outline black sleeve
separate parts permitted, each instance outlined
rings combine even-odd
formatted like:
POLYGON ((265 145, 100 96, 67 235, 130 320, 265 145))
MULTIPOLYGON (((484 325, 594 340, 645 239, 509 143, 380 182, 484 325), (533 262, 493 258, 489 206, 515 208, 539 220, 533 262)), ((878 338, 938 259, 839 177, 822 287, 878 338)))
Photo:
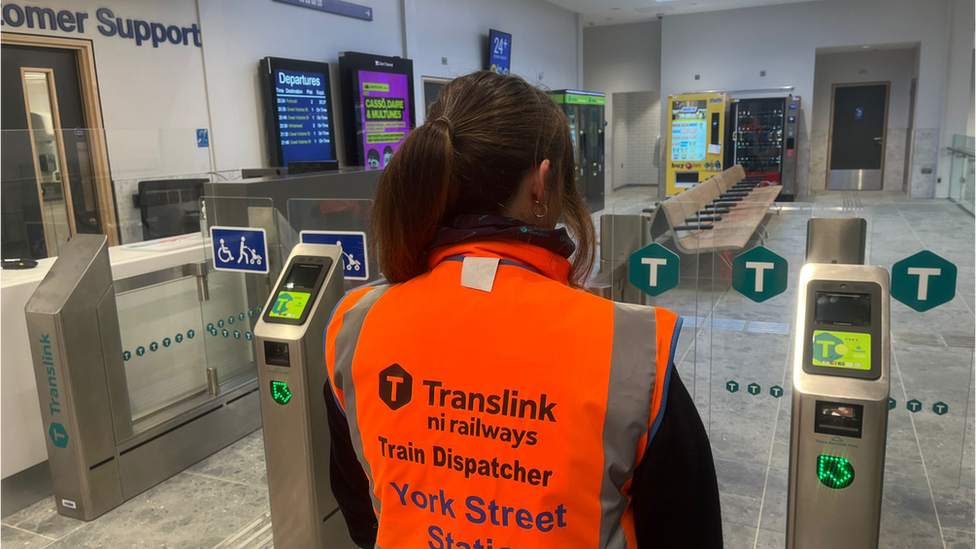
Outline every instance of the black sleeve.
POLYGON ((723 536, 719 495, 715 468, 706 431, 692 399, 672 366, 665 409, 662 421, 635 473, 631 490, 635 519, 635 528, 639 548, 667 547, 672 548, 723 548, 723 536))
POLYGON ((328 421, 331 438, 330 480, 332 489, 344 518, 353 541, 361 548, 374 548, 376 540, 378 525, 369 494, 369 485, 368 480, 356 456, 352 443, 347 420, 336 403, 330 386, 326 385, 324 392, 328 414, 328 421))

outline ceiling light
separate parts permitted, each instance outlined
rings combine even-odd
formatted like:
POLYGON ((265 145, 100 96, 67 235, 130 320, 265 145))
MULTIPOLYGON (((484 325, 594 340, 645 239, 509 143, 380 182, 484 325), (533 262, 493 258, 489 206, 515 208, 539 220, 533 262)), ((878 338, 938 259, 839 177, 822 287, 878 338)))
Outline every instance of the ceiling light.
POLYGON ((870 46, 866 45, 862 46, 862 49, 870 49, 870 46))

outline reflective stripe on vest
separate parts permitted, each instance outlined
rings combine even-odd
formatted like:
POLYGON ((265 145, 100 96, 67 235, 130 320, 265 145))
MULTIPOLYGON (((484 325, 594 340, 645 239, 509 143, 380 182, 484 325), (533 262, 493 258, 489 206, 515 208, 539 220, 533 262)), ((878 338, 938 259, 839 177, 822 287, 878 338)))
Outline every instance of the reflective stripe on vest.
MULTIPOLYGON (((327 366, 338 404, 345 410, 355 451, 369 480, 371 500, 380 523, 377 547, 448 547, 448 535, 456 548, 493 538, 493 547, 569 546, 637 549, 628 489, 662 409, 677 316, 662 309, 606 302, 570 290, 526 269, 501 266, 497 288, 492 293, 458 294, 475 301, 505 297, 512 287, 541 280, 559 287, 553 295, 572 298, 593 322, 613 325, 606 335, 595 334, 593 356, 606 357, 577 371, 585 379, 563 381, 562 392, 493 378, 490 371, 473 374, 463 369, 465 363, 477 363, 478 344, 451 357, 440 356, 423 341, 403 341, 395 332, 396 318, 405 310, 421 308, 423 287, 386 286, 348 296, 338 307, 326 335, 327 366), (386 380, 387 397, 394 399, 412 373, 411 398, 407 403, 383 403, 374 391, 383 391, 383 371, 398 366, 394 387, 386 380), (514 389, 503 397, 520 403, 522 416, 490 407, 492 389, 503 385, 514 389), (569 440, 578 426, 566 423, 571 413, 580 423, 580 444, 550 436, 543 407, 562 422, 553 432, 569 440), (426 372, 415 356, 457 364, 457 375, 426 372), (469 434, 469 427, 483 433, 513 431, 506 443, 469 434), (605 390, 599 399, 585 389, 599 386, 605 390), (517 430, 522 436, 518 451, 513 449, 517 430), (376 439, 390 440, 388 448, 376 439), (438 454, 446 464, 435 464, 438 454), (452 391, 445 399, 439 391, 452 391), (529 445, 529 431, 536 441, 529 445), (385 350, 378 340, 389 342, 385 350)), ((557 335, 541 330, 540 345, 562 345, 557 335)), ((481 340, 447 321, 459 341, 481 340)), ((437 268, 440 273, 453 269, 459 276, 461 264, 437 268)), ((422 333, 417 326, 407 326, 403 332, 422 333)), ((559 371, 558 359, 555 364, 541 365, 559 371)), ((448 306, 432 301, 431 308, 448 306)))

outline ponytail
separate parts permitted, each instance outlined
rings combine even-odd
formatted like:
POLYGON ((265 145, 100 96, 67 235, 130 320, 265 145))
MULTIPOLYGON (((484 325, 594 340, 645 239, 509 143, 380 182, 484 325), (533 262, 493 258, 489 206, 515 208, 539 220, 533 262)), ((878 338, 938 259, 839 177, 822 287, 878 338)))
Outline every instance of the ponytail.
POLYGON ((425 249, 448 218, 457 215, 502 215, 517 196, 524 178, 546 160, 551 162, 547 188, 561 199, 563 219, 576 243, 576 253, 571 259, 570 284, 579 287, 585 284, 594 263, 595 242, 593 221, 575 182, 574 153, 568 118, 551 98, 519 77, 482 71, 457 78, 443 88, 427 115, 428 122, 409 133, 378 181, 371 220, 373 253, 387 280, 393 283, 405 282, 428 271, 425 249))
POLYGON ((435 235, 446 212, 450 210, 457 199, 459 182, 455 172, 454 149, 452 143, 453 126, 447 118, 441 117, 420 126, 409 134, 381 176, 377 188, 372 218, 373 248, 386 278, 394 283, 408 280, 427 271, 424 249, 435 235))

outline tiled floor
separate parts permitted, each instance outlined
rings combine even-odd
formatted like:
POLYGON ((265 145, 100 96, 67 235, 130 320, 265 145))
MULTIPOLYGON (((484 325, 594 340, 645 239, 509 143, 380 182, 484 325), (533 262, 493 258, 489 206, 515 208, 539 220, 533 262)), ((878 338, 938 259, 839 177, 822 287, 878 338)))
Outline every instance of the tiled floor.
MULTIPOLYGON (((680 286, 656 298, 654 305, 667 307, 686 317, 686 327, 679 341, 678 371, 694 394, 710 436, 719 477, 727 547, 735 549, 784 547, 791 387, 788 377, 796 277, 803 260, 806 221, 812 216, 863 216, 869 222, 868 262, 887 266, 924 248, 953 261, 959 269, 956 299, 927 313, 918 313, 892 301, 892 333, 904 335, 893 344, 891 394, 898 404, 890 413, 881 546, 890 549, 976 548, 974 514, 976 454, 974 448, 973 334, 974 330, 974 219, 954 205, 943 201, 912 202, 892 193, 846 193, 823 194, 810 201, 788 204, 768 218, 766 246, 790 260, 791 285, 785 293, 758 305, 727 287, 719 257, 685 258, 680 286), (936 401, 948 404, 949 414, 937 415, 930 409, 936 401), (914 414, 905 407, 910 398, 923 402, 923 409, 914 414), (727 382, 735 381, 740 389, 729 393, 727 382), (754 396, 746 388, 753 383, 761 387, 754 396), (770 394, 774 385, 783 388, 778 398, 770 394)), ((271 546, 263 442, 259 431, 88 524, 56 515, 51 497, 2 520, 1 538, 6 547, 121 547, 254 548, 271 546)), ((656 188, 628 187, 608 197, 608 210, 636 212, 656 199, 656 188)))

